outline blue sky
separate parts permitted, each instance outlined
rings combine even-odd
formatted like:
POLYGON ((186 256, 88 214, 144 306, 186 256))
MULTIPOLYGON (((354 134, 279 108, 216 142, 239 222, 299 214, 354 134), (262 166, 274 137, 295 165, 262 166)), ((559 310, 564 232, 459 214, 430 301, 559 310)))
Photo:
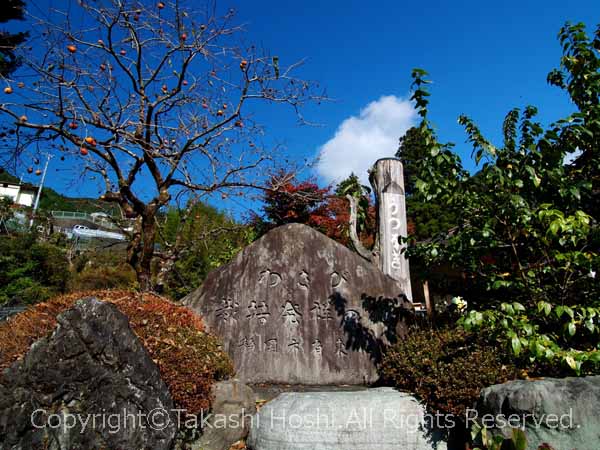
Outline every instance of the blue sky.
MULTIPOLYGON (((428 70, 432 80, 431 119, 438 128, 440 139, 457 143, 457 150, 466 161, 470 156, 470 147, 465 142, 465 134, 457 122, 458 115, 464 113, 473 118, 488 136, 498 140, 503 116, 514 106, 537 105, 540 110, 540 121, 551 122, 571 109, 568 100, 561 91, 546 84, 546 73, 558 65, 561 52, 556 35, 565 21, 585 21, 592 32, 600 16, 600 2, 588 0, 575 2, 555 1, 451 1, 411 2, 386 1, 369 4, 363 1, 328 2, 306 1, 299 7, 290 2, 259 1, 239 5, 240 17, 248 17, 252 35, 289 59, 309 57, 304 70, 307 78, 318 79, 337 102, 320 107, 314 114, 323 127, 318 129, 295 131, 284 129, 289 151, 312 155, 332 137, 340 124, 382 96, 394 95, 406 99, 409 95, 411 68, 418 67, 428 70)), ((473 168, 472 162, 465 161, 466 167, 473 168)))
MULTIPOLYGON (((299 72, 301 77, 318 81, 334 101, 306 109, 307 118, 322 125, 316 127, 298 126, 293 116, 276 109, 266 111, 261 120, 266 127, 270 141, 285 144, 287 154, 298 161, 315 158, 324 148, 329 152, 329 163, 305 172, 305 176, 317 176, 323 184, 351 168, 365 168, 379 156, 393 155, 397 147, 397 140, 407 127, 416 122, 406 101, 409 96, 411 68, 418 67, 428 70, 433 81, 430 114, 442 141, 453 141, 467 168, 473 169, 465 134, 456 121, 461 112, 474 119, 486 135, 498 141, 503 117, 512 108, 533 104, 539 108, 541 122, 548 123, 567 114, 572 109, 564 93, 546 84, 546 73, 558 65, 561 52, 556 33, 566 20, 586 22, 590 34, 600 20, 600 2, 596 0, 570 2, 550 0, 456 1, 405 2, 397 1, 315 1, 220 1, 220 8, 234 7, 238 12, 238 20, 247 25, 248 39, 280 56, 282 65, 306 58, 306 63, 299 72)), ((43 8, 61 4, 59 0, 28 0, 28 5, 43 8)), ((68 189, 71 195, 95 194, 95 190, 83 186, 68 189)), ((55 175, 48 184, 60 191, 65 191, 65 181, 55 175)))

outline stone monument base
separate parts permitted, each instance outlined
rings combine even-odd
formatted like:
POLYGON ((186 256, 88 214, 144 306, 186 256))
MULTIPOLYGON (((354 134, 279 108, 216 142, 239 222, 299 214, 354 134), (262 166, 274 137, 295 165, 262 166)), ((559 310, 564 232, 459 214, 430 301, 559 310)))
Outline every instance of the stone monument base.
POLYGON ((355 391, 315 392, 298 392, 282 393, 274 400, 263 406, 253 420, 248 441, 248 448, 254 450, 396 450, 446 450, 447 446, 439 434, 428 431, 425 409, 415 398, 408 394, 399 392, 390 387, 355 391))

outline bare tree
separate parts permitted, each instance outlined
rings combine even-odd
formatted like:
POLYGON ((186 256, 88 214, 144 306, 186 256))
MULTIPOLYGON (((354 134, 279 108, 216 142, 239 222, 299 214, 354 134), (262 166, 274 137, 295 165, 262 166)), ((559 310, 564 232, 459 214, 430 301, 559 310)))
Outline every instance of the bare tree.
POLYGON ((31 50, 21 52, 24 67, 10 79, 6 79, 0 111, 10 122, 11 158, 22 158, 39 148, 57 153, 81 174, 102 180, 103 200, 116 203, 134 223, 128 246, 128 261, 136 271, 141 290, 152 290, 151 267, 157 236, 157 213, 177 196, 222 193, 229 196, 228 190, 262 187, 274 162, 270 153, 258 143, 262 131, 253 112, 253 101, 290 106, 300 117, 299 109, 305 102, 323 98, 314 94, 315 84, 296 78, 292 73, 301 63, 280 67, 279 58, 265 53, 254 46, 242 45, 243 28, 234 24, 234 10, 219 14, 215 3, 200 11, 189 10, 182 1, 163 2, 122 0, 68 1, 63 11, 50 11, 33 18, 35 22, 28 45, 31 50))

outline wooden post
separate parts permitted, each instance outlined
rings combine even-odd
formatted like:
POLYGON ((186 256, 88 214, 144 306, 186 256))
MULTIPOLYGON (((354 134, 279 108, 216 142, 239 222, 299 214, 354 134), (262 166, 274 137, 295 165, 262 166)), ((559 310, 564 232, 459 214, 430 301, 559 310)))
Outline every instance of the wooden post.
POLYGON ((412 301, 412 293, 408 260, 403 252, 406 245, 399 242, 399 237, 407 237, 407 223, 402 160, 395 158, 383 158, 376 162, 371 173, 370 180, 374 188, 378 211, 379 235, 379 249, 380 255, 379 264, 382 271, 400 283, 406 296, 412 301))
POLYGON ((435 312, 434 306, 431 301, 430 296, 429 288, 427 279, 423 283, 423 291, 425 302, 428 318, 433 321, 435 312))

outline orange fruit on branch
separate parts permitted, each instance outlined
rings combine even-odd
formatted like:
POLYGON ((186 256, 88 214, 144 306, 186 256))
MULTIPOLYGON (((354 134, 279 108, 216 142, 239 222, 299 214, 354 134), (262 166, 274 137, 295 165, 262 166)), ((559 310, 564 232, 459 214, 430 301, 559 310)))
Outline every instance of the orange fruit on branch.
POLYGON ((95 146, 97 145, 97 143, 95 139, 93 137, 89 136, 85 138, 85 142, 90 145, 95 146))
POLYGON ((4 93, 7 94, 12 94, 13 90, 12 87, 8 86, 4 88, 4 93))
POLYGON ((77 47, 75 45, 71 44, 72 45, 68 45, 67 48, 68 51, 73 54, 74 53, 77 51, 77 47))
POLYGON ((88 151, 85 147, 81 147, 80 150, 80 154, 84 156, 88 155, 88 151))

